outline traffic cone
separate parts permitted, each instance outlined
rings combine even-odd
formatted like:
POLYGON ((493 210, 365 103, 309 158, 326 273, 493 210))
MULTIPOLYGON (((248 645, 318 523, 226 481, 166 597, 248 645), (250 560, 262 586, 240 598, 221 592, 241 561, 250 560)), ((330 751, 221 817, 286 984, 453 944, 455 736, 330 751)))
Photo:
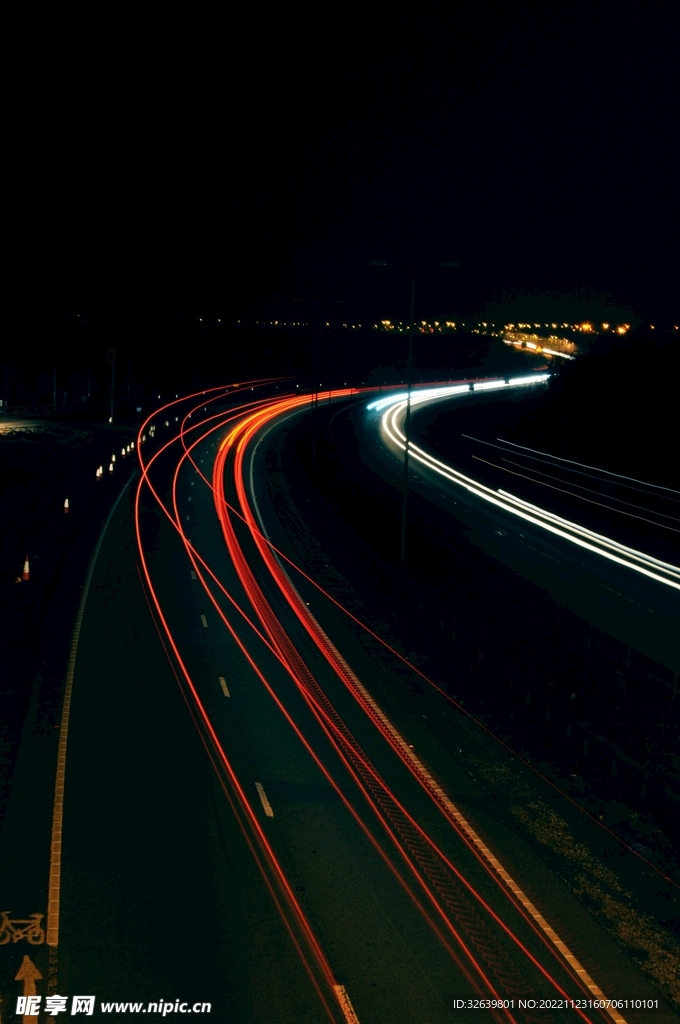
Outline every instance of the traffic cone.
POLYGON ((22 581, 30 581, 30 566, 28 556, 26 556, 23 569, 22 576, 22 581))
POLYGON ((69 510, 69 500, 67 496, 64 501, 64 503, 63 510, 65 514, 68 514, 69 510))
POLYGON ((112 461, 109 465, 109 472, 111 475, 114 471, 114 466, 112 461))
POLYGON ((121 455, 123 458, 127 455, 126 454, 125 448, 122 448, 121 451, 121 455))

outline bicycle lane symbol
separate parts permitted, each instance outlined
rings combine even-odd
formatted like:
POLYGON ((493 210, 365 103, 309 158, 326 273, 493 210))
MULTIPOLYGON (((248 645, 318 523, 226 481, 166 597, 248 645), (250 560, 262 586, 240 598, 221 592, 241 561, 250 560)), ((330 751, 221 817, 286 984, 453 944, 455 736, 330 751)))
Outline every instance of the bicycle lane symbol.
POLYGON ((44 915, 36 912, 26 919, 10 919, 9 915, 12 911, 1 911, 0 916, 0 945, 6 945, 11 941, 15 943, 25 939, 32 945, 42 945, 45 940, 45 932, 41 926, 41 922, 44 915))

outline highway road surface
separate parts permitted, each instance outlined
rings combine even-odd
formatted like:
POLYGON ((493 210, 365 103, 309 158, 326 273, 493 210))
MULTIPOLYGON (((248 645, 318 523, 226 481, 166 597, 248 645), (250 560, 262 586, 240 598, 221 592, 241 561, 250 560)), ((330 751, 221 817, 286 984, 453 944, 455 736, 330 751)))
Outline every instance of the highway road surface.
MULTIPOLYGON (((142 479, 112 521, 83 628, 73 687, 59 856, 52 851, 46 931, 52 986, 78 985, 114 999, 208 999, 219 1021, 429 1022, 488 1019, 503 1021, 677 1021, 661 987, 644 974, 529 842, 503 822, 473 774, 418 727, 405 725, 383 695, 404 692, 405 658, 388 652, 394 667, 380 668, 358 641, 354 623, 296 563, 295 547, 269 489, 268 451, 278 434, 309 411, 311 397, 287 382, 266 380, 204 392, 171 402, 142 424, 138 442, 142 479)), ((438 493, 488 505, 500 529, 546 537, 610 572, 640 575, 639 587, 677 589, 680 572, 668 562, 610 545, 526 501, 504 495, 413 448, 420 472, 442 475, 438 493)), ((366 420, 376 460, 398 458, 403 439, 399 401, 366 411, 380 396, 344 388, 315 400, 366 420)), ((480 772, 508 772, 507 754, 480 738, 480 772)))

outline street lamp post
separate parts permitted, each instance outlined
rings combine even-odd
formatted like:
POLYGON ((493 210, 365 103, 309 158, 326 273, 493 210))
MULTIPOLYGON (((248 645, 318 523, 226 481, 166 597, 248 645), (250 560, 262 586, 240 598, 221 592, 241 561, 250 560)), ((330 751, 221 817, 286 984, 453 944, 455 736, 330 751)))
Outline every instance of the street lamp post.
MULTIPOLYGON (((413 383, 413 346, 415 326, 415 264, 412 268, 411 279, 409 341, 407 369, 407 397, 405 423, 404 431, 405 437, 402 484, 402 505, 400 539, 400 560, 403 566, 406 560, 407 509, 408 491, 409 452, 411 425, 411 399, 413 383)), ((447 261, 440 264, 445 268, 460 268, 460 263, 456 261, 447 261)), ((387 266, 387 262, 380 260, 370 260, 370 264, 376 266, 387 266)))
MULTIPOLYGON (((318 351, 321 332, 320 321, 317 325, 317 316, 310 302, 308 306, 309 328, 309 335, 311 350, 310 354, 311 360, 311 372, 313 376, 312 385, 310 393, 310 417, 312 452, 312 471, 316 470, 316 455, 317 451, 316 436, 316 420, 315 415, 318 405, 318 393, 319 355, 318 351)), ((302 306, 306 304, 306 300, 293 298, 293 302, 302 306)))
MULTIPOLYGON (((312 385, 310 393, 310 416, 312 443, 312 470, 316 470, 317 462, 317 415, 319 408, 319 390, 322 384, 319 380, 321 369, 320 351, 322 338, 324 337, 324 325, 328 327, 331 321, 325 319, 326 314, 323 313, 323 300, 315 300, 293 299, 293 302, 301 306, 306 305, 307 309, 310 343, 312 348, 311 357, 311 372, 313 376, 312 385)), ((330 388, 329 390, 329 405, 330 403, 330 388)), ((341 300, 336 304, 342 304, 341 300)))
POLYGON ((110 349, 108 353, 108 361, 111 366, 111 380, 110 403, 110 418, 109 422, 113 424, 114 412, 115 377, 115 349, 110 349))
POLYGON ((407 401, 405 423, 405 445, 403 467, 402 490, 402 504, 400 550, 400 561, 405 564, 406 550, 406 531, 408 487, 409 453, 411 418, 411 396, 413 380, 413 346, 415 299, 415 267, 413 267, 411 282, 410 317, 409 332, 409 342, 407 368, 407 401))
POLYGON ((317 467, 317 419, 319 387, 320 359, 320 347, 322 335, 321 320, 315 328, 310 325, 310 330, 313 348, 312 369, 314 376, 311 406, 312 448, 312 471, 315 472, 317 467))

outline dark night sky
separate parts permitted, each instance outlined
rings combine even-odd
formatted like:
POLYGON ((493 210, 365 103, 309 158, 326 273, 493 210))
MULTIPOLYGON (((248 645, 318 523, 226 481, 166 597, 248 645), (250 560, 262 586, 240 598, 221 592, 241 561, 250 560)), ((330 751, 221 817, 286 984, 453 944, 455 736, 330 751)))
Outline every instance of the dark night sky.
POLYGON ((677 309, 677 4, 617 0, 570 2, 465 0, 451 3, 296 5, 108 5, 79 2, 17 8, 10 153, 16 176, 6 197, 15 231, 10 243, 13 284, 10 301, 28 312, 161 310, 236 316, 299 296, 358 301, 376 287, 366 265, 370 257, 435 264, 444 259, 460 259, 464 268, 454 281, 432 274, 423 294, 434 309, 468 309, 506 287, 589 287, 610 292, 647 314, 672 317, 677 309))

